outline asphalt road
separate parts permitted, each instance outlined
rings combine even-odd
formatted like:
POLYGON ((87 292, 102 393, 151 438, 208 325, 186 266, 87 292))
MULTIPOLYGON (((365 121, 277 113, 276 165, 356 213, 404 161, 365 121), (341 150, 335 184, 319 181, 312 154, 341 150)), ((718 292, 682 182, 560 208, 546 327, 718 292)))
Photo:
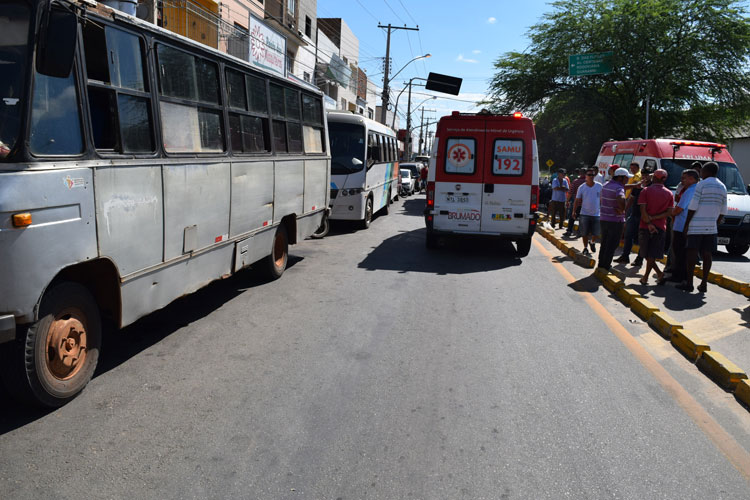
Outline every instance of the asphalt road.
POLYGON ((654 370, 650 351, 640 354, 614 333, 612 324, 593 312, 591 299, 613 309, 613 322, 629 329, 627 316, 600 291, 589 294, 567 280, 544 245, 534 244, 527 259, 516 259, 509 244, 452 243, 429 253, 424 247, 423 195, 397 202, 391 215, 378 217, 366 232, 339 225, 323 241, 308 240, 292 248, 289 268, 280 280, 266 284, 249 271, 212 285, 106 338, 100 369, 86 390, 67 406, 47 413, 23 409, 4 397, 0 401, 0 496, 5 499, 74 498, 450 499, 750 498, 750 463, 747 459, 750 412, 726 407, 721 391, 706 391, 691 403, 680 396, 681 378, 654 370), (713 419, 721 432, 705 422, 713 419))

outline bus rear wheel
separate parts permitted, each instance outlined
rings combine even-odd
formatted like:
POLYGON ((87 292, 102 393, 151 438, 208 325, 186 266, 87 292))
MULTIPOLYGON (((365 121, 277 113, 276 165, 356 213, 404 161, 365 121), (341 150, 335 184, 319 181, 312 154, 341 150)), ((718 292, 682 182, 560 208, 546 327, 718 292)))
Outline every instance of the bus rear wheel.
POLYGON ((263 260, 262 271, 265 276, 272 280, 278 279, 282 275, 286 268, 288 260, 288 236, 286 227, 282 222, 278 227, 274 237, 271 253, 263 260))
POLYGON ((97 365, 101 342, 101 321, 97 304, 88 289, 78 283, 63 282, 50 289, 42 299, 38 321, 27 328, 25 338, 16 344, 15 357, 7 367, 16 371, 13 385, 8 387, 13 395, 28 402, 47 407, 60 407, 78 395, 91 379, 97 365))

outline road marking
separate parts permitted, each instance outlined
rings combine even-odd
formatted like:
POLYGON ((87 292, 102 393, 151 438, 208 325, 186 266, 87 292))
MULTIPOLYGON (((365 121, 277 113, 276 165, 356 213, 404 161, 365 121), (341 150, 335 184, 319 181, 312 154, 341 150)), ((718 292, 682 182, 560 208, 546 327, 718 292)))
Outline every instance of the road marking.
POLYGON ((688 329, 695 332, 701 332, 701 336, 705 341, 710 343, 734 334, 747 331, 747 325, 740 311, 733 309, 728 309, 684 322, 684 328, 688 329))
MULTIPOLYGON (((579 290, 577 292, 615 335, 673 398, 683 409, 704 433, 746 479, 750 482, 750 454, 692 397, 688 391, 677 382, 655 358, 651 356, 632 334, 621 325, 591 293, 579 290)), ((552 254, 536 239, 531 239, 539 251, 548 258, 557 271, 570 283, 577 282, 576 278, 568 272, 562 264, 554 259, 552 254)))

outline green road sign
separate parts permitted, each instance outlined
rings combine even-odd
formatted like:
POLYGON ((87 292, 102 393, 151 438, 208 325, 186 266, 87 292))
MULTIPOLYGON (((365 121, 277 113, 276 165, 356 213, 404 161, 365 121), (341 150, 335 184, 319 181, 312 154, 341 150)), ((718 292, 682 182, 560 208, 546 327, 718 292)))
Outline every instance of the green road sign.
POLYGON ((573 55, 569 56, 569 76, 581 76, 601 74, 607 74, 612 72, 612 64, 613 52, 605 52, 573 55))

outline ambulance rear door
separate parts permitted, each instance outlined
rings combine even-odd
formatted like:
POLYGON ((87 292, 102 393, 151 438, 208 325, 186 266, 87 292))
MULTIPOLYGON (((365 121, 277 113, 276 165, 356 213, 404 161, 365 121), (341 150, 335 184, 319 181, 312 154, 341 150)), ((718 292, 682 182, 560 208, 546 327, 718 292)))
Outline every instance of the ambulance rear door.
POLYGON ((485 135, 485 154, 481 155, 483 176, 481 218, 481 232, 496 235, 516 235, 528 233, 529 229, 532 184, 539 181, 535 178, 536 144, 534 138, 533 125, 529 119, 525 118, 502 117, 488 120, 485 135))
POLYGON ((464 117, 453 117, 443 120, 444 127, 440 131, 441 140, 435 167, 435 183, 434 230, 448 232, 471 233, 479 233, 481 229, 481 216, 483 181, 481 153, 484 149, 485 124, 484 120, 464 117))

